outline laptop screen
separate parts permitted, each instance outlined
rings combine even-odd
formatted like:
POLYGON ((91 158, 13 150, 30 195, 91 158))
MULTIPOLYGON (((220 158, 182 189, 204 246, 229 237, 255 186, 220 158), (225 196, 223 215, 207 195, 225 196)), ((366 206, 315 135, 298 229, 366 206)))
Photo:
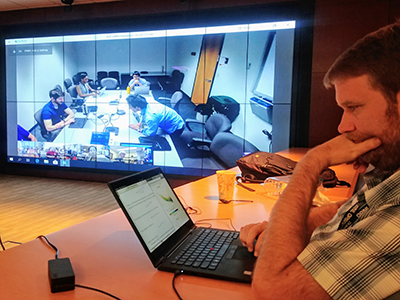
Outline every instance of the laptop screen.
POLYGON ((152 252, 165 241, 181 228, 185 224, 190 220, 184 208, 178 199, 162 173, 160 173, 151 177, 143 179, 137 182, 119 187, 115 191, 121 201, 124 208, 132 221, 145 244, 150 252, 152 252))

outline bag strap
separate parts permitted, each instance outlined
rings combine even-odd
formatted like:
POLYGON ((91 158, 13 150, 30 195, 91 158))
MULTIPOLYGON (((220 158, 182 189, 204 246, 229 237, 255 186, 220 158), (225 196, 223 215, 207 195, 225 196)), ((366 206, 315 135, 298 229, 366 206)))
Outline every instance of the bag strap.
POLYGON ((338 180, 336 185, 338 186, 342 186, 351 187, 351 184, 347 182, 342 180, 338 180))
POLYGON ((243 184, 243 177, 239 175, 236 177, 236 181, 237 185, 242 187, 252 192, 253 192, 257 191, 255 190, 254 189, 247 186, 243 184))

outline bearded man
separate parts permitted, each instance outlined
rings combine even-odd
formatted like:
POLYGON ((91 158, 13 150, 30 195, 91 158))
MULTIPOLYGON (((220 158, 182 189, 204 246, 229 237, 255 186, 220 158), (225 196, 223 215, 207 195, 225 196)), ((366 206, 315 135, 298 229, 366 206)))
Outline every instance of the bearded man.
POLYGON ((240 238, 243 244, 258 257, 252 283, 253 292, 258 299, 400 299, 400 112, 399 108, 400 94, 400 23, 398 22, 365 36, 337 59, 325 76, 324 83, 326 87, 335 89, 337 103, 344 111, 338 128, 339 136, 310 150, 297 165, 291 180, 274 207, 269 221, 245 226, 241 230, 240 238), (364 176, 365 185, 350 199, 317 208, 311 206, 319 181, 319 175, 323 169, 343 163, 352 163, 364 176))

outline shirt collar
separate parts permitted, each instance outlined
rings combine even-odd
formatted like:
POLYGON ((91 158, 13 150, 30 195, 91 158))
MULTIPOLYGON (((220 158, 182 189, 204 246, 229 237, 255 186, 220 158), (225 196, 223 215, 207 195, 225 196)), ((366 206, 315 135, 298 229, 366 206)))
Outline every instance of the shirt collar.
POLYGON ((370 208, 375 207, 379 207, 385 204, 398 205, 400 204, 400 172, 392 172, 382 171, 376 168, 370 172, 369 172, 364 175, 364 180, 366 184, 357 194, 364 192, 366 201, 370 208))

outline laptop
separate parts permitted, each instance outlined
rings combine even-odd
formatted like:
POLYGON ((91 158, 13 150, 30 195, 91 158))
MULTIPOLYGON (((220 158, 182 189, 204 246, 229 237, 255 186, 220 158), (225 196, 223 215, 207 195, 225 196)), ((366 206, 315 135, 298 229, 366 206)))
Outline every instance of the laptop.
POLYGON ((103 87, 103 88, 99 90, 97 96, 102 96, 104 93, 106 89, 106 87, 103 87))
POLYGON ((80 129, 84 127, 86 123, 88 118, 87 117, 81 118, 75 117, 75 122, 71 123, 69 126, 69 128, 78 128, 80 129))
POLYGON ((137 94, 149 94, 150 90, 150 86, 134 86, 134 93, 137 94))
POLYGON ((91 139, 90 144, 108 145, 109 143, 110 137, 110 133, 108 132, 97 132, 93 131, 91 135, 91 139))
POLYGON ((238 232, 229 230, 220 230, 195 226, 185 209, 159 167, 157 167, 109 182, 109 187, 132 227, 154 267, 159 270, 172 272, 182 271, 186 274, 218 279, 250 283, 252 272, 256 258, 241 245, 238 232), (199 240, 209 244, 202 246, 199 240), (191 253, 184 253, 187 249, 191 253))

